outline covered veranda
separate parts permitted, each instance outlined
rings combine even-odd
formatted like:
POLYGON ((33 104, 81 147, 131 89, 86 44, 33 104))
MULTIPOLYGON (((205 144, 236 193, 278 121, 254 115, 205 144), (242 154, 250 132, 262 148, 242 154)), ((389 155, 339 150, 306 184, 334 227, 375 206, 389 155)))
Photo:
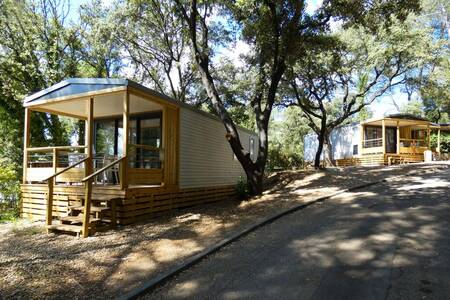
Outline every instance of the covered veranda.
MULTIPOLYGON (((99 219, 100 212, 107 209, 100 206, 102 202, 108 207, 108 222, 115 223, 115 213, 111 212, 112 199, 124 198, 129 189, 167 188, 176 187, 178 183, 178 108, 174 100, 126 79, 69 79, 24 99, 25 115, 22 194, 24 199, 23 213, 38 214, 39 194, 46 198, 46 221, 49 228, 53 228, 52 221, 55 216, 69 220, 82 222, 83 228, 79 230, 85 236, 94 231, 93 220, 99 219), (33 147, 30 127, 32 112, 39 112, 74 118, 85 121, 84 145, 59 145, 44 147, 33 147), (82 212, 76 220, 73 216, 66 216, 73 194, 82 212)), ((66 230, 72 228, 65 225, 66 230)))
POLYGON ((431 142, 430 137, 432 126, 430 121, 415 116, 404 114, 397 114, 382 118, 370 119, 361 123, 360 130, 360 157, 364 158, 365 156, 382 155, 381 159, 386 163, 423 161, 423 155, 426 150, 431 150, 431 142))

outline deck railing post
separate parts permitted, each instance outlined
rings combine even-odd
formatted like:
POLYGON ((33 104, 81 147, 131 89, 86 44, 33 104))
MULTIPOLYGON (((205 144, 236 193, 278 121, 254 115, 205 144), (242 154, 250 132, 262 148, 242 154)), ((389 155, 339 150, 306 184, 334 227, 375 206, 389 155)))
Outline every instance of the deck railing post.
MULTIPOLYGON (((53 148, 53 170, 55 174, 57 172, 58 164, 58 150, 57 148, 53 148)), ((55 179, 56 181, 56 178, 55 179)))
POLYGON ((84 238, 89 236, 89 231, 90 217, 90 213, 92 190, 92 179, 90 179, 85 182, 85 197, 84 206, 83 219, 83 223, 82 234, 84 238))
MULTIPOLYGON (((46 220, 46 225, 52 225, 52 219, 53 201, 53 197, 54 183, 54 179, 52 178, 48 180, 48 191, 47 195, 46 220)), ((47 231, 48 233, 48 228, 47 231)))

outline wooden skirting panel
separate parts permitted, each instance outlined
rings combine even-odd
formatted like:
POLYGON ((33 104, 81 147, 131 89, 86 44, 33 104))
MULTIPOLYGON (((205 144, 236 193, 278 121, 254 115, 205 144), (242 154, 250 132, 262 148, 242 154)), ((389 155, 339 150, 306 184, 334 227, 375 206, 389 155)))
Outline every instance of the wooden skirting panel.
MULTIPOLYGON (((164 213, 174 209, 214 202, 229 199, 235 196, 235 186, 226 186, 182 189, 157 187, 149 188, 130 188, 125 191, 116 188, 98 187, 94 187, 93 199, 98 195, 104 197, 119 198, 117 201, 117 219, 119 224, 126 225, 164 213)), ((45 220, 46 210, 46 197, 47 189, 46 185, 36 184, 24 184, 22 187, 22 193, 21 216, 33 220, 45 220)), ((79 201, 82 199, 84 190, 82 186, 60 186, 56 185, 55 188, 53 206, 53 216, 67 216, 69 201, 79 201)))
POLYGON ((229 199, 235 195, 235 186, 223 186, 221 187, 211 187, 183 189, 128 189, 126 198, 121 201, 117 206, 117 217, 120 224, 129 224, 173 209, 186 207, 213 202, 229 199))
POLYGON ((360 161, 360 165, 365 166, 374 166, 383 165, 385 162, 384 154, 370 154, 366 155, 362 155, 359 159, 360 161))
POLYGON ((353 166, 360 165, 360 159, 358 158, 346 158, 342 159, 336 159, 335 161, 335 165, 338 167, 342 167, 353 166))

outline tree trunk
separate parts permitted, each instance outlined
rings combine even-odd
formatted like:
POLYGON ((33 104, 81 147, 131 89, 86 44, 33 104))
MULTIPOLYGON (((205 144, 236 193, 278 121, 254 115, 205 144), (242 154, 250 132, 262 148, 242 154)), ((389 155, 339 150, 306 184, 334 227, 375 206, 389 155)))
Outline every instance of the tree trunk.
POLYGON ((333 151, 331 142, 330 137, 330 133, 328 132, 326 132, 324 139, 325 150, 324 159, 326 161, 332 166, 334 166, 333 162, 334 160, 333 151))
POLYGON ((315 169, 319 169, 320 167, 320 160, 324 145, 327 134, 326 119, 326 117, 323 117, 321 120, 320 132, 316 132, 318 140, 318 147, 315 158, 315 162, 314 165, 315 169))
POLYGON ((315 157, 314 167, 315 169, 319 169, 320 168, 321 156, 323 149, 325 137, 325 135, 323 131, 320 131, 317 137, 318 139, 318 146, 317 151, 315 157))
POLYGON ((263 169, 262 169, 258 167, 257 168, 251 167, 244 167, 247 179, 247 182, 249 186, 251 196, 252 195, 258 195, 262 194, 263 190, 263 181, 264 173, 263 169))

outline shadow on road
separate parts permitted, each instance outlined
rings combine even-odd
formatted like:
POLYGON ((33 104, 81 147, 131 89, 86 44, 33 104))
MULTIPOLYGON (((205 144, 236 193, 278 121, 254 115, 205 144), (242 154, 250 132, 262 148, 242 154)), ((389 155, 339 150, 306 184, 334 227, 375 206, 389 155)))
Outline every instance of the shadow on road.
POLYGON ((314 205, 286 217, 253 233, 228 247, 187 271, 183 272, 178 278, 146 297, 150 298, 193 299, 218 298, 228 299, 257 298, 330 299, 446 299, 450 293, 450 175, 446 170, 398 179, 366 189, 344 194, 314 205))

